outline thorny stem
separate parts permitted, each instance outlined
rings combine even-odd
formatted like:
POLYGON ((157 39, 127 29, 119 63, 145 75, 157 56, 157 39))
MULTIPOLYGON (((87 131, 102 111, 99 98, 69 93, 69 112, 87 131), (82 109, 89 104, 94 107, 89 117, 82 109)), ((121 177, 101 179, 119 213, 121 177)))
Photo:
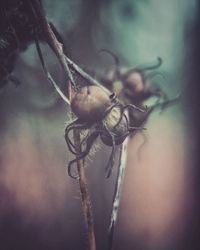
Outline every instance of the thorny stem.
MULTIPOLYGON (((39 24, 41 25, 46 41, 53 50, 57 56, 57 57, 70 81, 68 88, 69 93, 71 93, 71 83, 75 89, 76 87, 71 71, 69 69, 67 61, 65 59, 65 54, 64 54, 62 45, 59 43, 50 26, 45 16, 42 6, 38 0, 35 0, 34 2, 37 14, 37 16, 39 20, 39 24)), ((77 168, 79 175, 79 185, 81 194, 82 204, 82 208, 85 221, 87 230, 87 234, 89 246, 89 250, 96 250, 95 234, 94 233, 93 218, 90 198, 87 185, 87 180, 85 172, 84 164, 83 160, 81 160, 77 162, 77 168)), ((79 132, 75 133, 74 131, 74 139, 77 151, 78 151, 82 150, 77 146, 80 145, 80 136, 79 132)), ((53 83, 50 75, 45 67, 44 68, 49 80, 53 83)))

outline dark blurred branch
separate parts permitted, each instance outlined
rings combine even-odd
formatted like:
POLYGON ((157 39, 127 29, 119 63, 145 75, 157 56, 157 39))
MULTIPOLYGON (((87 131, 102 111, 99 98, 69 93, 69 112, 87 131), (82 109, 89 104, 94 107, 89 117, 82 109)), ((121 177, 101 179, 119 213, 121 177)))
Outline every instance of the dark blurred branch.
POLYGON ((190 167, 189 170, 189 175, 186 177, 189 178, 194 190, 192 194, 194 198, 194 204, 192 204, 193 208, 190 212, 191 217, 189 222, 187 228, 184 239, 181 243, 180 249, 200 249, 200 206, 200 156, 199 152, 200 148, 200 95, 199 97, 200 89, 200 24, 200 1, 195 1, 195 11, 192 24, 190 27, 189 25, 185 27, 185 34, 184 41, 186 45, 187 50, 186 51, 187 53, 184 62, 183 78, 184 80, 184 109, 187 115, 187 137, 188 141, 187 146, 187 152, 188 158, 187 162, 190 167))

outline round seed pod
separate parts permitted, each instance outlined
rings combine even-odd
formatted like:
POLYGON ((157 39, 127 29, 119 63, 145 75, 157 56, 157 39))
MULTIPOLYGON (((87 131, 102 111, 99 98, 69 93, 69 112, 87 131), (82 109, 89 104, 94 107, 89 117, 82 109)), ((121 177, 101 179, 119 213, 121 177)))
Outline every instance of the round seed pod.
POLYGON ((142 73, 142 72, 134 70, 132 71, 130 71, 124 78, 124 83, 127 89, 128 88, 132 93, 132 95, 141 93, 144 90, 145 86, 144 81, 145 83, 144 77, 142 73))
POLYGON ((100 135, 100 137, 102 141, 105 145, 112 146, 113 144, 112 137, 113 136, 114 141, 116 145, 123 143, 123 142, 127 136, 129 131, 128 130, 128 120, 123 114, 121 118, 121 112, 119 108, 115 107, 107 114, 103 121, 103 126, 104 128, 100 135), (109 134, 112 134, 112 136, 111 135, 109 134))
POLYGON ((82 122, 93 123, 102 120, 112 106, 113 95, 112 94, 110 95, 106 93, 103 89, 97 86, 86 86, 77 91, 71 102, 71 107, 72 111, 82 122))

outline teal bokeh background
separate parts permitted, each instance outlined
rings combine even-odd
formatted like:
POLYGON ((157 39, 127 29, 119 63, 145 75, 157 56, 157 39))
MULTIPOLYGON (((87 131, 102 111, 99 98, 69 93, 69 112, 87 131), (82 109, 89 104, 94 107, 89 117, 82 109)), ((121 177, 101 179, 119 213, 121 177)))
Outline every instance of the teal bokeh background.
MULTIPOLYGON (((34 45, 30 45, 27 51, 23 52, 18 59, 14 73, 21 80, 21 85, 16 87, 10 83, 0 92, 0 130, 1 134, 0 151, 1 174, 0 181, 0 191, 4 200, 0 207, 0 216, 2 220, 2 231, 1 238, 5 249, 19 249, 39 250, 54 249, 58 250, 67 249, 83 249, 85 242, 84 224, 80 208, 80 203, 78 187, 71 179, 66 176, 65 166, 70 157, 64 141, 64 131, 65 123, 68 119, 69 110, 46 80, 43 74, 34 45)), ((83 67, 103 73, 105 69, 114 67, 113 60, 107 56, 98 55, 98 50, 103 48, 110 49, 118 56, 122 67, 130 68, 134 66, 154 62, 157 56, 163 57, 163 64, 160 70, 165 76, 165 80, 158 78, 158 83, 170 96, 174 96, 183 89, 187 75, 187 66, 191 63, 186 59, 191 46, 189 42, 190 35, 189 31, 196 19, 197 1, 193 0, 128 0, 123 1, 87 0, 63 0, 57 1, 45 0, 44 5, 48 17, 55 25, 63 37, 68 55, 83 67)), ((116 249, 140 249, 144 250, 179 249, 186 233, 190 222, 190 214, 194 211, 192 194, 193 188, 187 177, 190 172, 190 167, 185 158, 187 154, 186 142, 188 125, 185 121, 185 112, 183 108, 173 107, 161 116, 156 113, 152 117, 148 125, 149 137, 147 145, 144 149, 142 162, 136 160, 137 145, 142 142, 138 136, 135 141, 131 141, 130 155, 116 237, 116 249)), ((102 148, 87 169, 94 210, 95 227, 99 249, 105 249, 106 233, 116 172, 110 180, 104 180, 104 166, 109 152, 109 148, 102 148)), ((44 43, 42 47, 49 69, 65 93, 66 90, 66 78, 56 58, 44 43)))

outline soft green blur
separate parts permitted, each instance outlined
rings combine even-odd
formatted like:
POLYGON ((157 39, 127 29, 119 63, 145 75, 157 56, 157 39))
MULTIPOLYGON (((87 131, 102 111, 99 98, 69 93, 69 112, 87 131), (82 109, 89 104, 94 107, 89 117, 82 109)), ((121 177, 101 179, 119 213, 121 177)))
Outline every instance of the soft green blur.
MULTIPOLYGON (((44 5, 49 20, 53 22, 63 37, 70 51, 71 55, 83 63, 83 67, 85 66, 95 71, 98 71, 98 63, 103 58, 98 55, 98 50, 104 48, 109 49, 115 53, 119 58, 121 66, 130 68, 138 65, 154 63, 159 55, 163 60, 163 64, 159 70, 163 75, 165 79, 157 77, 154 83, 162 85, 162 88, 171 96, 177 95, 181 91, 184 74, 185 64, 184 60, 187 49, 186 44, 186 33, 187 29, 191 24, 195 17, 196 0, 167 0, 135 0, 96 1, 96 5, 89 0, 85 1, 77 0, 76 1, 68 0, 55 1, 51 0, 45 0, 44 5), (88 51, 89 57, 93 58, 87 62, 86 56, 84 56, 83 51, 88 51), (92 16, 93 9, 90 9, 90 5, 95 9, 96 16, 92 16), (88 26, 92 27, 87 30, 88 26), (94 64, 90 64, 91 60, 94 64)), ((31 47, 22 57, 26 64, 38 67, 37 55, 31 47)), ((50 63, 51 70, 58 71, 59 65, 54 56, 45 47, 43 48, 46 60, 50 63)), ((108 61, 106 56, 103 70, 113 64, 112 60, 108 61)), ((62 86, 62 74, 59 68, 59 81, 62 86)), ((41 103, 37 96, 34 96, 35 100, 41 103)))
POLYGON ((184 60, 186 48, 185 46, 186 42, 185 32, 188 26, 195 17, 195 0, 190 1, 186 0, 158 0, 134 1, 128 0, 122 1, 119 0, 115 1, 111 1, 109 5, 105 5, 101 12, 101 20, 104 25, 109 27, 109 31, 113 34, 113 44, 103 45, 108 46, 115 51, 123 58, 127 61, 128 66, 133 66, 154 61, 157 56, 160 56, 164 62, 160 71, 165 73, 167 77, 166 83, 168 91, 176 91, 180 85, 182 70, 185 63, 184 60))

